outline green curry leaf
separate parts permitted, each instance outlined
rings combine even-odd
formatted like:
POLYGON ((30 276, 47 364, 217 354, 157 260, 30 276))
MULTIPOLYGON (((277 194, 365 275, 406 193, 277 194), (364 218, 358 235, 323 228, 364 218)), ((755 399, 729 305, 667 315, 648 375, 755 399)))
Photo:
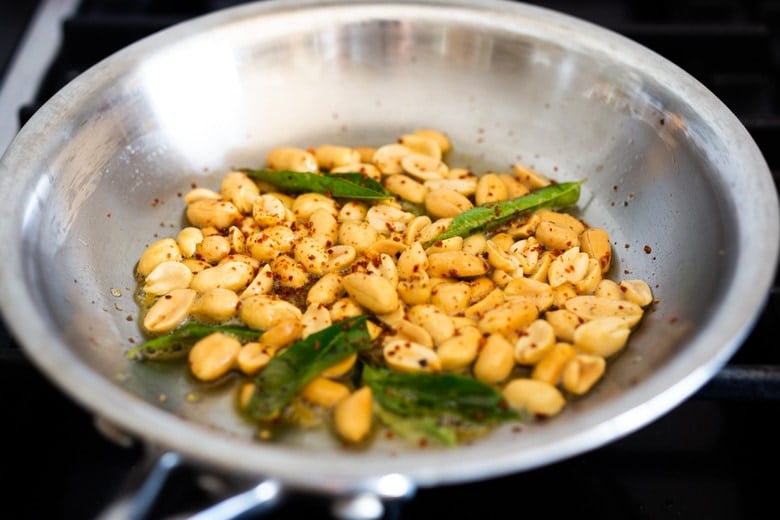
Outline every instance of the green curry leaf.
POLYGON ((303 387, 327 368, 345 359, 355 353, 370 347, 371 341, 366 325, 367 316, 361 315, 338 322, 291 345, 272 358, 254 379, 255 389, 244 411, 245 415, 252 420, 260 421, 273 419, 298 393, 303 387))

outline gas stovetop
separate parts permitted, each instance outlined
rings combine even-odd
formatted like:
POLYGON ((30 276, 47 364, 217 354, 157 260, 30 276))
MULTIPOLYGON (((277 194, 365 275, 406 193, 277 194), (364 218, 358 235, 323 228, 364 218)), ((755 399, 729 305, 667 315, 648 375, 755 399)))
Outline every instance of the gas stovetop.
MULTIPOLYGON (((488 515, 544 515, 630 519, 681 518, 733 519, 763 517, 775 508, 773 473, 780 462, 780 430, 773 420, 780 411, 780 351, 777 347, 780 318, 780 291, 776 282, 756 326, 728 365, 704 388, 673 411, 639 431, 600 449, 536 470, 475 483, 420 490, 412 499, 389 507, 386 518, 450 517, 465 518, 488 515)), ((780 91, 776 77, 780 67, 780 2, 739 0, 575 1, 533 2, 583 18, 623 34, 655 50, 695 76, 735 112, 762 149, 777 183, 780 167, 780 91)), ((142 446, 117 444, 99 432, 91 416, 49 383, 26 359, 4 327, 0 326, 0 382, 4 415, 0 439, 5 445, 0 482, 4 492, 3 515, 8 518, 95 518, 145 462, 142 446)), ((12 60, 6 62, 0 99, 0 150, 4 149, 21 124, 60 87, 100 59, 146 35, 199 14, 241 3, 237 1, 41 0, 36 11, 14 11, 23 26, 3 27, 11 18, 1 16, 0 29, 19 38, 12 60)), ((200 475, 184 470, 172 474, 150 518, 162 518, 207 507, 216 497, 200 475)), ((320 497, 291 496, 266 518, 329 518, 329 502, 320 497)))

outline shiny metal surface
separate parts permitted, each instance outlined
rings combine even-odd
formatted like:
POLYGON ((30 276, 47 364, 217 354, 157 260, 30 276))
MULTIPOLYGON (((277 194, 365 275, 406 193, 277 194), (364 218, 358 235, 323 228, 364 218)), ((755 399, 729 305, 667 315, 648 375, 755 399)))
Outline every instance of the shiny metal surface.
POLYGON ((630 41, 582 21, 531 6, 490 1, 447 0, 428 3, 270 1, 224 11, 171 28, 134 45, 87 71, 46 104, 21 131, 0 162, 0 239, 7 251, 0 268, 1 306, 7 323, 38 367, 87 408, 151 445, 169 448, 198 463, 242 474, 273 477, 285 485, 335 494, 397 496, 392 482, 425 486, 484 478, 542 466, 608 443, 656 419, 696 391, 740 346, 766 297, 778 260, 778 201, 768 168, 750 136, 727 108, 682 70, 630 41), (483 441, 456 450, 409 447, 385 438, 368 451, 346 451, 326 435, 304 434, 283 445, 260 444, 252 438, 252 430, 234 416, 227 388, 192 393, 188 378, 177 369, 153 371, 127 362, 123 353, 140 337, 135 315, 133 263, 153 237, 171 233, 183 222, 182 193, 192 185, 213 186, 229 166, 258 166, 269 149, 282 144, 309 146, 327 142, 380 145, 419 125, 446 130, 457 149, 450 162, 500 169, 520 160, 562 181, 588 178, 580 206, 585 220, 611 230, 616 253, 615 276, 647 279, 660 300, 594 393, 568 406, 563 415, 542 424, 502 428, 483 441))

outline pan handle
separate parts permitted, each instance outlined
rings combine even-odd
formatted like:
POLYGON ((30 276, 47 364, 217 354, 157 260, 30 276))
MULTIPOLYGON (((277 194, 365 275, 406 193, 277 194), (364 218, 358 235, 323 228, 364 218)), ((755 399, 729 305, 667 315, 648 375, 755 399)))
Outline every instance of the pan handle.
POLYGON ((242 517, 249 517, 256 518, 274 508, 282 495, 282 485, 274 479, 268 479, 248 490, 220 502, 188 518, 192 520, 232 520, 242 517))
MULTIPOLYGON (((182 457, 174 452, 161 451, 147 446, 148 451, 144 458, 144 462, 136 468, 128 479, 126 489, 103 510, 97 520, 146 520, 150 518, 163 493, 163 489, 173 474, 186 466, 182 457)), ((221 501, 202 512, 189 517, 204 520, 227 520, 250 514, 254 517, 266 513, 275 507, 282 495, 282 486, 277 480, 268 479, 243 492, 221 501)))

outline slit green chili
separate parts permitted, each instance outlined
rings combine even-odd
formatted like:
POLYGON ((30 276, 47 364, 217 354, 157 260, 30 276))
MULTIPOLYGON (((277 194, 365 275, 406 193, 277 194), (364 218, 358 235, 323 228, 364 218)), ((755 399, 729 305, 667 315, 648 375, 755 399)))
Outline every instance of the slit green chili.
POLYGON ((186 355, 195 342, 213 333, 218 332, 235 337, 243 342, 257 340, 262 331, 246 327, 229 325, 207 325, 191 320, 168 334, 151 339, 129 350, 126 354, 127 359, 135 359, 141 356, 145 359, 152 360, 160 360, 177 359, 186 355))
POLYGON ((465 237, 478 232, 486 231, 504 224, 528 212, 544 208, 551 209, 561 208, 573 205, 578 201, 582 181, 550 184, 526 195, 508 200, 476 206, 461 213, 453 219, 447 229, 425 244, 427 248, 435 242, 458 236, 465 237))
POLYGON ((393 198, 391 194, 378 182, 361 173, 355 173, 351 172, 334 174, 324 173, 298 172, 285 170, 263 170, 243 169, 245 173, 252 178, 264 181, 291 192, 316 192, 336 198, 367 199, 384 199, 393 198))

